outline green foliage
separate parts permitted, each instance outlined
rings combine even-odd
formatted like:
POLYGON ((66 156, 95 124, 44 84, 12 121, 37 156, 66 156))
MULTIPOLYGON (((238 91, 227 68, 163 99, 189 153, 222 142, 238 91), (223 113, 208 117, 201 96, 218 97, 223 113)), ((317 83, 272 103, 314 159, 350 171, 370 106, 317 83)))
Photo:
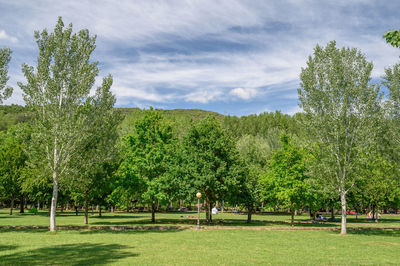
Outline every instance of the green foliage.
POLYGON ((13 90, 11 87, 7 86, 6 85, 9 78, 7 75, 8 73, 8 65, 11 59, 11 51, 9 48, 3 47, 5 48, 0 48, 0 105, 2 104, 4 100, 5 100, 11 96, 13 90))
POLYGON ((395 47, 399 47, 400 49, 400 31, 398 30, 390 30, 392 31, 387 31, 383 36, 383 38, 385 38, 387 43, 388 43, 395 47))
POLYGON ((188 197, 194 199, 196 192, 201 192, 206 201, 207 221, 212 222, 211 209, 216 200, 226 200, 233 196, 237 190, 240 178, 242 173, 237 151, 233 140, 223 129, 219 121, 214 117, 207 116, 205 119, 192 126, 184 140, 183 149, 184 162, 183 166, 184 178, 183 184, 191 188, 187 189, 188 197))
POLYGON ((171 146, 173 142, 173 134, 171 124, 166 121, 159 112, 151 109, 145 115, 142 119, 136 121, 134 126, 135 130, 130 134, 124 136, 122 146, 123 159, 119 169, 119 174, 122 180, 120 181, 123 188, 126 188, 126 193, 133 195, 138 195, 143 202, 152 204, 153 214, 156 210, 159 202, 164 203, 169 199, 167 192, 169 187, 168 176, 169 165, 171 162, 171 146))
POLYGON ((276 198, 277 202, 282 206, 290 208, 293 216, 294 210, 298 209, 305 205, 307 197, 307 191, 309 188, 308 182, 305 182, 307 178, 306 173, 306 163, 304 151, 292 143, 288 135, 283 134, 281 137, 281 142, 282 148, 275 151, 272 156, 267 174, 265 178, 262 182, 265 186, 263 191, 266 199, 276 198))
MULTIPOLYGON (((64 177, 74 173, 74 159, 80 151, 81 140, 88 138, 84 134, 89 132, 83 130, 88 120, 88 116, 84 111, 85 105, 90 104, 90 91, 93 86, 99 71, 97 62, 91 62, 90 57, 95 48, 96 37, 91 37, 87 29, 81 30, 77 33, 72 34, 72 23, 66 28, 60 16, 53 32, 50 33, 46 30, 35 32, 35 38, 39 49, 39 53, 36 70, 31 66, 23 64, 22 71, 27 80, 27 84, 18 83, 24 93, 24 99, 27 106, 33 115, 32 128, 32 139, 30 147, 30 160, 33 165, 41 165, 52 174, 53 183, 52 206, 50 221, 50 230, 55 230, 55 212, 59 183, 63 181, 64 177)), ((111 85, 111 76, 103 80, 100 91, 109 89, 111 85)))
POLYGON ((245 206, 248 210, 248 223, 251 219, 251 213, 257 205, 258 206, 261 202, 261 194, 262 188, 260 182, 261 175, 264 175, 267 170, 267 164, 271 154, 271 149, 266 139, 259 136, 245 135, 237 141, 236 146, 239 152, 240 157, 242 160, 243 167, 245 167, 244 179, 240 183, 240 191, 237 195, 237 202, 245 206))
POLYGON ((21 177, 23 174, 26 164, 27 156, 22 145, 18 140, 16 133, 13 129, 6 133, 0 133, 0 195, 8 199, 14 200, 21 195, 21 177))
POLYGON ((309 57, 306 68, 302 68, 299 94, 300 106, 305 111, 304 123, 314 140, 321 143, 326 157, 326 166, 333 168, 328 170, 329 174, 325 178, 332 178, 336 188, 341 196, 342 206, 343 234, 345 233, 346 193, 353 187, 358 176, 359 154, 366 150, 373 142, 380 109, 381 96, 378 87, 370 84, 372 65, 361 52, 354 48, 336 48, 336 44, 333 40, 324 47, 317 45, 314 51, 314 55, 309 57))
POLYGON ((0 105, 0 131, 5 131, 10 127, 19 123, 25 122, 29 120, 29 115, 26 111, 25 107, 13 104, 11 105, 0 105))

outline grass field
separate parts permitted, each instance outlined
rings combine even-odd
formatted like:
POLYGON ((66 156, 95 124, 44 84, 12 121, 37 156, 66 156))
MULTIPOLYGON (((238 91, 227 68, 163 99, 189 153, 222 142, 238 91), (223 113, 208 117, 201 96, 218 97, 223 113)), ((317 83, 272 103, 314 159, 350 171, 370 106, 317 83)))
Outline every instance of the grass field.
POLYGON ((144 265, 246 265, 257 264, 261 265, 292 264, 323 265, 330 264, 343 265, 366 264, 400 264, 400 231, 363 231, 351 232, 346 236, 340 236, 337 232, 327 231, 265 231, 243 230, 168 230, 164 231, 132 230, 123 231, 91 230, 58 231, 57 233, 50 233, 45 230, 33 230, 0 230, 1 239, 0 246, 0 252, 1 264, 19 264, 42 265, 46 264, 79 265, 99 264, 144 265))
MULTIPOLYGON (((156 216, 158 225, 186 225, 189 229, 157 230, 60 230, 52 234, 46 229, 0 229, 0 265, 18 265, 22 264, 39 265, 49 264, 54 265, 87 265, 91 264, 136 265, 272 265, 278 264, 317 265, 391 264, 400 265, 400 230, 376 231, 349 231, 348 235, 342 237, 338 231, 323 231, 251 230, 236 229, 218 230, 193 230, 195 220, 186 219, 186 215, 195 215, 191 213, 161 213, 156 216)), ((96 215, 89 217, 89 225, 151 225, 149 213, 105 213, 102 219, 96 215)), ((0 225, 38 225, 47 226, 50 220, 45 211, 37 214, 17 214, 9 216, 6 210, 0 210, 0 225)), ((258 227, 289 227, 290 215, 254 215, 258 227)), ((357 221, 352 216, 349 226, 377 227, 400 227, 400 216, 385 216, 378 224, 360 217, 357 221)), ((217 225, 233 227, 245 226, 246 215, 228 214, 219 214, 215 220, 217 225)), ((57 225, 83 225, 83 215, 76 216, 72 213, 64 213, 57 217, 57 225)), ((297 227, 307 227, 309 219, 307 215, 296 216, 297 227)), ((337 227, 336 224, 321 224, 317 226, 337 227)))
MULTIPOLYGON (((150 213, 134 213, 117 212, 113 213, 104 213, 100 218, 96 212, 94 215, 89 214, 89 226, 148 226, 152 225, 167 226, 195 226, 197 220, 188 218, 188 216, 197 217, 197 213, 193 212, 182 212, 156 213, 156 224, 151 223, 151 217, 150 213)), ((250 225, 246 223, 247 215, 243 214, 221 213, 212 217, 214 222, 211 226, 241 226, 286 227, 290 227, 290 215, 282 214, 277 215, 275 214, 253 215, 253 221, 250 225)), ((8 209, 2 209, 0 212, 0 226, 8 225, 17 226, 29 226, 33 225, 40 226, 49 226, 49 221, 48 212, 42 211, 37 214, 26 213, 20 215, 17 210, 12 216, 8 215, 8 209)), ((383 215, 377 224, 371 219, 365 219, 365 216, 358 216, 357 220, 354 215, 348 215, 348 227, 400 227, 400 215, 383 215)), ((84 216, 81 212, 77 217, 74 212, 65 212, 63 213, 57 212, 57 225, 62 226, 78 226, 83 225, 84 216)), ((308 214, 304 214, 295 216, 295 227, 340 227, 340 218, 335 222, 312 223, 308 214)), ((204 219, 204 213, 201 213, 202 226, 206 226, 204 219)))

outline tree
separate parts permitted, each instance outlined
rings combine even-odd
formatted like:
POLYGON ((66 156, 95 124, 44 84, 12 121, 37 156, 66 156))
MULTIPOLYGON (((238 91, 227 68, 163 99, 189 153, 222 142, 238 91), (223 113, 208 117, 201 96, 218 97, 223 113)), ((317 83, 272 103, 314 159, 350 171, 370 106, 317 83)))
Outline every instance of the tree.
POLYGON ((359 154, 370 145, 373 134, 375 115, 379 113, 381 97, 378 87, 370 84, 372 65, 361 52, 354 48, 336 48, 336 42, 332 41, 324 48, 318 45, 314 50, 314 55, 309 57, 306 68, 302 68, 300 77, 301 81, 299 92, 300 107, 304 109, 306 126, 310 131, 311 135, 315 136, 316 140, 324 145, 326 155, 334 174, 325 177, 332 178, 341 200, 342 219, 341 228, 341 234, 346 234, 346 194, 353 187, 358 176, 358 166, 359 154))
POLYGON ((152 222, 155 222, 155 214, 158 208, 159 203, 167 202, 169 198, 167 192, 169 185, 168 178, 171 153, 171 146, 173 139, 172 128, 169 122, 164 120, 160 112, 152 109, 150 109, 143 118, 135 122, 135 129, 133 133, 124 136, 122 146, 122 154, 123 158, 119 170, 119 174, 121 177, 121 185, 132 191, 136 191, 143 202, 151 204, 152 218, 152 222))
POLYGON ((383 38, 385 38, 387 43, 391 44, 392 46, 400 48, 400 31, 398 30, 390 30, 392 31, 387 31, 383 36, 383 38))
POLYGON ((78 193, 83 198, 85 211, 84 219, 84 223, 88 225, 88 203, 98 197, 104 194, 101 186, 104 185, 104 189, 108 189, 107 183, 116 167, 115 166, 119 160, 117 141, 119 137, 117 128, 121 121, 120 113, 114 110, 115 98, 110 91, 112 80, 111 75, 103 80, 105 86, 99 87, 93 97, 89 97, 82 111, 86 117, 86 122, 81 131, 81 141, 78 146, 80 150, 73 159, 73 166, 75 173, 71 174, 69 182, 72 191, 78 193))
POLYGON ((307 178, 306 173, 306 163, 302 149, 291 143, 290 136, 283 134, 281 137, 281 143, 282 147, 274 152, 272 156, 267 174, 263 183, 267 185, 263 188, 265 189, 271 190, 271 186, 279 203, 290 209, 291 215, 291 226, 294 226, 294 216, 295 210, 300 208, 305 205, 307 197, 307 191, 309 188, 308 183, 305 182, 307 178))
MULTIPOLYGON (((26 163, 27 156, 21 143, 19 142, 14 134, 12 134, 16 132, 8 132, 7 134, 1 134, 0 137, 0 188, 5 196, 11 200, 10 215, 12 215, 14 204, 15 199, 21 196, 21 177, 25 167, 26 163)), ((12 131, 12 129, 8 130, 12 131)))
POLYGON ((186 190, 192 194, 187 197, 194 199, 196 191, 201 192, 205 199, 206 203, 206 213, 207 223, 212 222, 212 215, 211 210, 216 201, 227 199, 234 197, 238 187, 240 178, 237 176, 242 174, 238 154, 234 142, 222 128, 218 120, 213 117, 208 116, 199 123, 192 126, 184 140, 183 148, 184 162, 184 183, 191 188, 186 190))
POLYGON ((0 104, 2 104, 4 99, 5 100, 11 96, 13 90, 10 86, 6 86, 6 84, 9 78, 7 75, 8 73, 8 65, 11 59, 11 50, 8 48, 3 48, 1 49, 0 50, 0 104))
POLYGON ((251 223, 251 216, 254 210, 261 201, 261 189, 260 178, 264 175, 267 170, 267 165, 271 152, 271 148, 265 139, 259 136, 245 135, 237 141, 236 146, 247 170, 242 183, 241 181, 242 186, 238 195, 238 201, 246 207, 248 211, 248 217, 247 222, 251 223))
MULTIPOLYGON (((30 160, 36 163, 44 158, 46 167, 52 175, 53 187, 50 216, 50 231, 56 231, 56 216, 57 198, 60 182, 70 173, 73 168, 71 164, 72 160, 80 150, 81 139, 86 137, 81 134, 86 133, 82 129, 87 121, 87 117, 83 111, 98 72, 97 62, 90 62, 90 56, 95 48, 95 37, 91 37, 87 29, 81 30, 77 33, 72 34, 72 24, 65 28, 60 16, 53 32, 49 33, 46 29, 41 32, 35 31, 35 37, 39 50, 39 54, 36 69, 24 63, 22 70, 27 80, 27 84, 18 83, 24 93, 24 101, 33 114, 32 129, 32 142, 30 146, 30 160)), ((107 78, 101 86, 105 89, 112 85, 107 78)))

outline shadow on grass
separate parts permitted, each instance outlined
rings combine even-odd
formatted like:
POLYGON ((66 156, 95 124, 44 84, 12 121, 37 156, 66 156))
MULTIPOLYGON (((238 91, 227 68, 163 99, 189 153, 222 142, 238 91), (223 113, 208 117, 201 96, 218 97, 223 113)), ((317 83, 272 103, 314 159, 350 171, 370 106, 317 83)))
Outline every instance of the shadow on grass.
POLYGON ((5 251, 16 249, 18 246, 14 245, 0 245, 0 252, 5 251))
MULTIPOLYGON (((246 220, 230 219, 214 219, 212 223, 208 226, 236 226, 241 227, 254 226, 258 226, 271 227, 276 226, 289 227, 291 222, 285 221, 278 221, 258 220, 254 220, 248 224, 246 220)), ((151 220, 146 217, 140 217, 144 219, 139 220, 125 221, 100 221, 90 222, 91 225, 98 225, 121 226, 129 226, 152 225, 151 220)), ((195 226, 197 223, 197 219, 186 219, 183 218, 179 219, 156 219, 155 225, 191 225, 195 226)), ((295 221, 294 226, 297 227, 337 227, 337 224, 327 223, 314 223, 307 221, 295 221)), ((201 225, 204 226, 206 225, 205 219, 201 220, 201 225)))
POLYGON ((180 232, 185 230, 187 229, 176 228, 178 229, 160 229, 156 230, 150 229, 139 230, 133 229, 110 230, 111 229, 94 229, 82 231, 79 231, 79 234, 85 235, 96 234, 136 234, 155 233, 173 233, 180 232))
POLYGON ((400 230, 348 230, 348 234, 355 235, 374 236, 387 236, 396 237, 400 237, 400 230))
POLYGON ((376 224, 396 224, 396 223, 400 225, 400 219, 388 218, 379 219, 376 223, 374 219, 358 218, 360 219, 351 218, 346 220, 348 221, 346 222, 351 223, 359 223, 376 224))
POLYGON ((135 257, 139 255, 125 250, 131 247, 117 244, 103 244, 82 243, 78 244, 67 244, 50 247, 45 247, 32 250, 17 252, 10 255, 0 256, 2 263, 14 265, 45 265, 81 265, 104 264, 114 263, 121 259, 129 257, 135 257))

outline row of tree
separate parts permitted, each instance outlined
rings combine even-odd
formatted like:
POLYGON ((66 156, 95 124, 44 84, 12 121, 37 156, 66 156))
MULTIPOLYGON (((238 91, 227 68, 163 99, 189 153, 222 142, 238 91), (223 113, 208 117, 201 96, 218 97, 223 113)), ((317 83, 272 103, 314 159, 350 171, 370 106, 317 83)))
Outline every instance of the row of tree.
MULTIPOLYGON (((190 124, 186 131, 173 121, 167 119, 158 111, 151 109, 124 128, 122 114, 114 109, 115 98, 110 91, 113 79, 109 74, 93 94, 90 93, 99 72, 96 62, 91 62, 90 57, 95 48, 95 39, 86 29, 73 34, 71 24, 65 27, 60 17, 54 31, 34 32, 39 51, 36 67, 25 65, 21 68, 28 82, 19 84, 24 94, 24 98, 30 117, 28 121, 9 128, 0 135, 0 180, 3 198, 10 202, 12 212, 14 201, 46 202, 50 207, 50 230, 56 230, 56 208, 69 203, 84 204, 86 224, 90 205, 128 207, 138 202, 150 205, 153 222, 159 206, 168 206, 173 201, 182 200, 188 203, 194 203, 196 192, 201 192, 204 197, 207 222, 212 222, 211 209, 218 201, 247 208, 249 222, 254 211, 262 206, 273 208, 279 207, 289 209, 293 220, 296 210, 307 208, 315 215, 318 210, 336 208, 339 201, 342 217, 342 234, 346 234, 346 214, 349 206, 360 211, 371 207, 376 215, 378 208, 398 209, 400 202, 398 163, 400 84, 400 64, 387 69, 383 84, 390 93, 384 98, 379 85, 371 83, 372 65, 359 50, 352 48, 337 48, 334 41, 324 47, 316 46, 300 76, 299 99, 303 112, 292 117, 280 113, 256 115, 245 117, 227 117, 222 120, 211 116, 190 124)), ((6 48, 0 51, 0 102, 10 96, 13 89, 6 86, 11 51, 6 48)), ((398 46, 398 31, 392 31, 384 35, 394 46, 398 46)))

